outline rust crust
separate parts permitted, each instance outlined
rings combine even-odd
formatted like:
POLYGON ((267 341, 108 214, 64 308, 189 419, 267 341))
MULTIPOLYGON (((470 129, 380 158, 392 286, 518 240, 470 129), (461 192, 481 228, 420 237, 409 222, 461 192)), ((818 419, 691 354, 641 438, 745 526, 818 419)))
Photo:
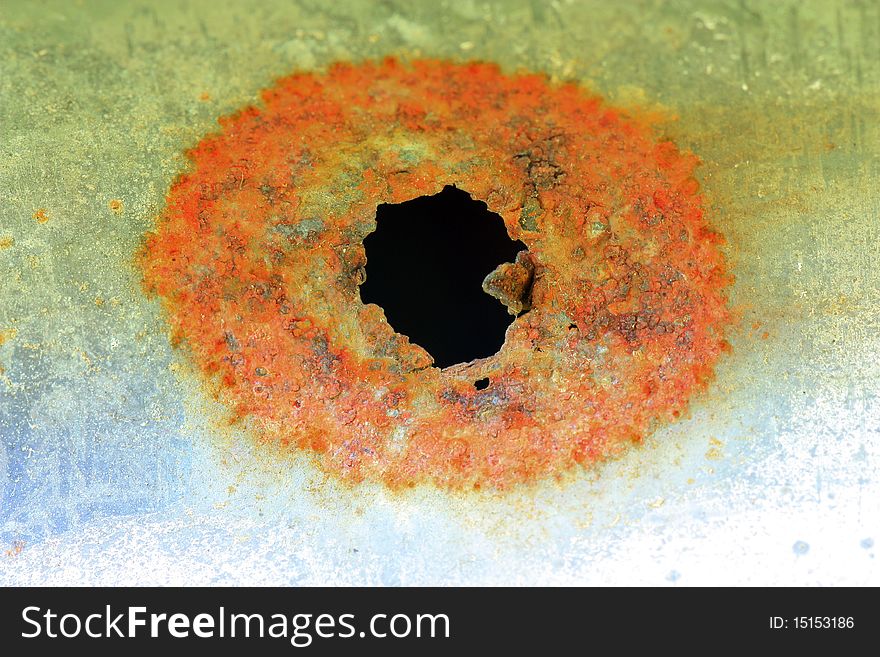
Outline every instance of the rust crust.
POLYGON ((531 308, 530 294, 534 278, 534 265, 526 251, 521 251, 517 256, 515 263, 503 263, 487 276, 483 282, 482 287, 485 292, 503 303, 511 315, 518 316, 531 308))
POLYGON ((221 129, 190 150, 191 168, 171 186, 165 208, 139 257, 146 291, 162 298, 173 336, 238 417, 247 419, 259 440, 287 449, 313 451, 327 470, 352 481, 379 479, 396 488, 430 480, 443 487, 507 487, 588 465, 639 440, 658 423, 678 417, 711 377, 714 363, 727 346, 722 333, 729 320, 724 290, 730 281, 721 252, 722 237, 710 227, 693 173, 698 158, 656 138, 651 129, 576 85, 554 86, 543 75, 503 75, 495 65, 423 61, 407 66, 390 59, 380 63, 338 64, 324 74, 300 73, 283 79, 263 93, 263 103, 221 120, 221 129), (457 185, 501 216, 512 239, 524 241, 529 253, 492 271, 483 286, 515 315, 501 350, 491 358, 438 370, 429 354, 389 326, 380 307, 359 301, 365 262, 363 239, 375 229, 376 206, 438 193, 446 185, 457 185))

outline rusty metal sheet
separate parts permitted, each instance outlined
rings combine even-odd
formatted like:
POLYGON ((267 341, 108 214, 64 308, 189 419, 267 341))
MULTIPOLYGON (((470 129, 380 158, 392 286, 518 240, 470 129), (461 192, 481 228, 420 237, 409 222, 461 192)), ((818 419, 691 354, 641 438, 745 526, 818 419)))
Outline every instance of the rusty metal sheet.
POLYGON ((880 6, 875 2, 573 2, 263 2, 254 8, 231 2, 163 2, 7 3, 0 15, 0 527, 0 582, 7 584, 328 584, 877 584, 878 487, 880 248, 880 6), (506 76, 525 70, 548 75, 551 84, 574 82, 653 126, 653 134, 699 156, 696 174, 710 223, 727 239, 722 249, 734 280, 728 290, 730 352, 721 356, 707 388, 691 399, 688 414, 649 433, 641 444, 599 464, 502 490, 467 491, 422 484, 400 491, 373 479, 347 484, 304 455, 279 458, 241 424, 228 425, 226 401, 207 395, 203 379, 183 350, 171 345, 166 310, 144 292, 137 257, 194 145, 217 128, 217 119, 260 101, 260 92, 295 70, 323 72, 333 63, 378 60, 390 55, 402 60, 493 61, 506 76))

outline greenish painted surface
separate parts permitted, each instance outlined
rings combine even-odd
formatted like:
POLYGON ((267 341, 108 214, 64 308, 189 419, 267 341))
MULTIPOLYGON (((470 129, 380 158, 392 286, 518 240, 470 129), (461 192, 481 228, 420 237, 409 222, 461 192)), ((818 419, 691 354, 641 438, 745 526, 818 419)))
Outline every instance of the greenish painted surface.
POLYGON ((878 478, 880 287, 880 7, 877 2, 696 2, 223 2, 1 2, 0 10, 0 506, 0 582, 348 582, 879 583, 869 546, 880 523, 878 478), (700 177, 737 277, 731 300, 742 319, 713 388, 695 404, 691 418, 657 432, 642 448, 597 471, 510 495, 465 499, 424 489, 400 498, 366 486, 353 495, 302 462, 291 469, 250 452, 240 435, 214 426, 212 402, 201 396, 179 355, 169 346, 159 305, 143 297, 131 260, 176 174, 186 167, 184 150, 216 127, 216 118, 257 100, 259 91, 286 72, 387 55, 485 60, 582 82, 617 104, 659 113, 658 131, 702 156, 700 177))

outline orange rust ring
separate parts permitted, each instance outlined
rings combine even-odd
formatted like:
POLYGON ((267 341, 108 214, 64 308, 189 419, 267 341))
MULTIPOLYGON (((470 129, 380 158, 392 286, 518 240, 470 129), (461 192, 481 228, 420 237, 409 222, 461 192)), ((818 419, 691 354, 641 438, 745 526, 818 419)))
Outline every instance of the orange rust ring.
POLYGON ((407 67, 388 59, 380 64, 335 65, 325 74, 296 73, 263 93, 264 105, 221 120, 222 132, 206 137, 189 154, 194 166, 171 187, 164 213, 140 255, 146 289, 163 297, 175 338, 183 340, 199 369, 218 383, 225 398, 265 439, 318 452, 325 468, 350 479, 379 478, 396 487, 430 479, 443 486, 504 487, 593 462, 644 436, 658 422, 680 416, 694 392, 704 386, 725 343, 722 330, 729 320, 724 291, 728 282, 718 234, 708 226, 693 172, 698 160, 667 141, 655 141, 649 128, 573 85, 553 86, 541 75, 504 76, 495 65, 420 61, 407 67), (514 320, 498 355, 442 370, 432 367, 429 354, 389 327, 379 306, 362 304, 358 293, 365 263, 363 239, 375 229, 376 206, 438 192, 447 184, 464 189, 503 218, 510 236, 528 245, 528 266, 534 271, 529 310, 514 320), (478 391, 472 383, 486 376, 491 385, 478 391))

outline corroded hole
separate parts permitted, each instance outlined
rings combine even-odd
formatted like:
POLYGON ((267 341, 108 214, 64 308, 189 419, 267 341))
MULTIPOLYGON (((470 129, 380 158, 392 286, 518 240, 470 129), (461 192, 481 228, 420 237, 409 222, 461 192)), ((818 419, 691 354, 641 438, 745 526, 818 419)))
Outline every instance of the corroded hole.
POLYGON ((364 240, 367 260, 365 282, 360 286, 361 301, 382 306, 390 326, 430 353, 439 368, 493 355, 500 349, 507 329, 514 317, 494 293, 484 289, 484 282, 501 264, 513 262, 526 245, 511 239, 500 216, 489 211, 485 203, 474 200, 464 191, 448 185, 437 195, 420 197, 398 204, 381 204, 377 211, 377 229, 364 240))

